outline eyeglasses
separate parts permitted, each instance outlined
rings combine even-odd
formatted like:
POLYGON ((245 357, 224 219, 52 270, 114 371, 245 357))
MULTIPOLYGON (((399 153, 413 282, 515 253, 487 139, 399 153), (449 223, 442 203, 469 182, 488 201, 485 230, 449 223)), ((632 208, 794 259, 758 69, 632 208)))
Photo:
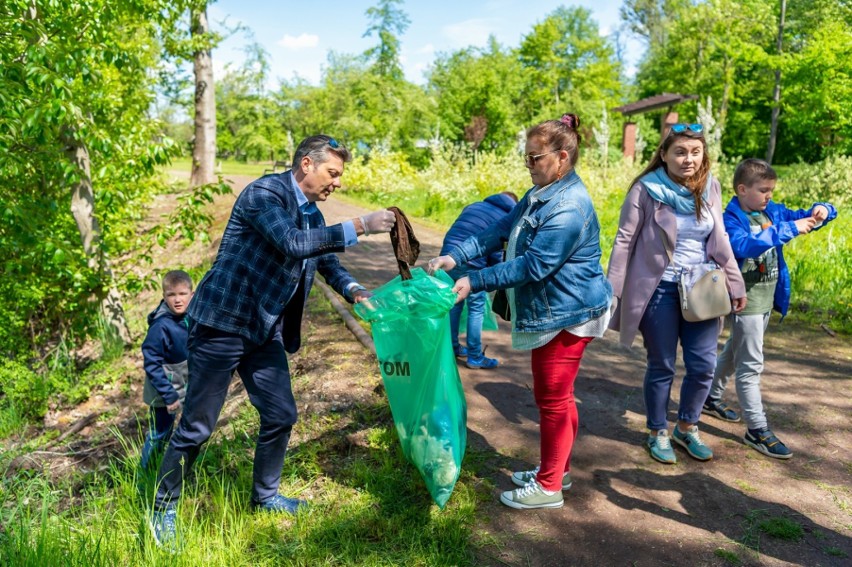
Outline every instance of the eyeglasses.
POLYGON ((329 138, 327 144, 333 149, 338 149, 340 145, 338 141, 337 140, 333 138, 329 138))
POLYGON ((677 123, 671 125, 670 130, 674 133, 682 133, 689 130, 695 133, 703 133, 703 125, 698 123, 677 123))
POLYGON ((528 154, 524 155, 524 164, 528 167, 533 167, 540 158, 544 156, 562 151, 563 150, 552 150, 554 151, 546 152, 541 154, 535 155, 528 154))

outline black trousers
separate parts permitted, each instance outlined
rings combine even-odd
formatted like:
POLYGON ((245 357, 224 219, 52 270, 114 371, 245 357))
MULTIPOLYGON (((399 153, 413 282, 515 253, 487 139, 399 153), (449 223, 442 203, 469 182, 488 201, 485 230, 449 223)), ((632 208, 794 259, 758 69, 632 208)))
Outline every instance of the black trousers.
POLYGON ((188 385, 183 414, 167 448, 158 475, 158 489, 155 499, 155 508, 160 510, 175 504, 180 497, 183 481, 198 455, 201 447, 211 436, 224 403, 234 371, 238 372, 246 388, 251 402, 260 414, 260 425, 254 458, 252 500, 257 503, 277 494, 285 455, 292 427, 297 420, 297 410, 292 392, 288 365, 279 325, 264 344, 256 344, 238 335, 217 330, 203 325, 193 324, 188 336, 188 385))

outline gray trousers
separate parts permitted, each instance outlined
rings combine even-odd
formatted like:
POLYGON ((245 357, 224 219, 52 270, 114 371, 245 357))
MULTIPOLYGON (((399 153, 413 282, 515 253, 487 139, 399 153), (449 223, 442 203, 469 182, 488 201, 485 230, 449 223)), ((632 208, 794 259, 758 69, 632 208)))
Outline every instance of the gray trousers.
POLYGON ((708 397, 713 400, 721 400, 730 377, 735 374, 735 385, 744 420, 748 428, 758 430, 765 429, 768 425, 762 402, 760 387, 760 380, 764 367, 763 345, 765 331, 768 325, 770 313, 743 315, 730 315, 732 327, 730 336, 718 358, 713 380, 708 397))

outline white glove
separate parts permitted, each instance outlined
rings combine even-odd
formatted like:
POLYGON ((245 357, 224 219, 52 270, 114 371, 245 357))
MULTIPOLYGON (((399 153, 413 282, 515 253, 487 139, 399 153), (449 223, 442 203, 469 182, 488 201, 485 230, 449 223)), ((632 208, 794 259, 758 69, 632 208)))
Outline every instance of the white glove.
POLYGON ((361 222, 364 230, 364 234, 367 235, 378 233, 384 233, 389 232, 396 222, 396 217, 394 213, 386 209, 382 209, 360 217, 361 222))

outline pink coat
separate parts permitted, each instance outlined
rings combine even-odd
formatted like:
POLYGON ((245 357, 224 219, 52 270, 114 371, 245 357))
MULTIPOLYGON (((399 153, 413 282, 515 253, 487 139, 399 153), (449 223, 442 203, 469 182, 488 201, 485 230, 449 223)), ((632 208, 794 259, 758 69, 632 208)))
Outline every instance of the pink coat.
MULTIPOLYGON (((617 305, 610 323, 610 328, 620 332, 620 342, 628 347, 633 344, 643 314, 669 263, 666 246, 673 255, 677 234, 677 227, 674 209, 653 199, 641 183, 636 183, 630 190, 622 206, 618 229, 610 258, 607 276, 612 286, 617 305), (662 231, 667 235, 665 245, 662 236, 662 231)), ((745 286, 725 229, 722 216, 721 191, 718 181, 714 179, 711 185, 709 200, 714 227, 707 241, 707 257, 721 266, 726 273, 729 291, 733 298, 746 297, 745 286)), ((720 333, 722 321, 720 317, 720 333)))

